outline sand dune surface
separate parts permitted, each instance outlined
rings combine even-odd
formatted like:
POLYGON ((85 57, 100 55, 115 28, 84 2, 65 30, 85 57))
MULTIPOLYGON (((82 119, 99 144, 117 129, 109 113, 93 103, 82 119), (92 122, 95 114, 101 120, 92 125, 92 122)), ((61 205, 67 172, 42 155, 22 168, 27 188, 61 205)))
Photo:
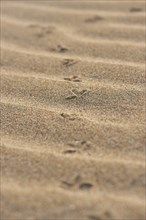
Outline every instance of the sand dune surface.
POLYGON ((97 220, 144 220, 146 216, 145 209, 145 188, 146 184, 145 155, 145 27, 145 2, 136 0, 130 1, 83 1, 60 0, 55 1, 27 0, 1 0, 1 7, 1 175, 1 220, 11 219, 16 220, 78 219, 97 220))

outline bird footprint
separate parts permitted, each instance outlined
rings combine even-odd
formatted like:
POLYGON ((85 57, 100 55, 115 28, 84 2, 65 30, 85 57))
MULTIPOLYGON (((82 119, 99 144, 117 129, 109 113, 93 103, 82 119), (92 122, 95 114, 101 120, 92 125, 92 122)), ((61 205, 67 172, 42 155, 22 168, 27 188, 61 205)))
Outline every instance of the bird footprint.
POLYGON ((35 33, 37 37, 41 38, 42 37, 43 37, 47 34, 51 34, 54 29, 55 28, 51 26, 49 27, 44 26, 37 24, 31 24, 27 27, 32 28, 37 31, 35 32, 37 33, 35 33))
POLYGON ((89 92, 90 91, 86 89, 82 90, 72 89, 74 90, 69 91, 73 94, 71 95, 66 97, 66 99, 71 99, 79 97, 81 97, 89 92))
POLYGON ((71 121, 75 120, 75 117, 72 113, 71 115, 64 113, 59 114, 62 115, 60 116, 66 119, 71 120, 73 120, 71 121))
POLYGON ((85 22, 90 23, 94 23, 100 20, 103 20, 103 18, 99 16, 94 16, 96 17, 86 19, 85 22))
POLYGON ((69 143, 68 145, 74 148, 82 148, 84 150, 89 150, 91 147, 91 143, 88 141, 82 140, 84 141, 77 141, 73 143, 69 143))
POLYGON ((72 59, 64 59, 63 61, 63 65, 67 67, 74 65, 74 64, 78 62, 72 59))
POLYGON ((90 190, 93 186, 93 184, 89 182, 82 182, 82 177, 79 175, 77 175, 72 182, 64 181, 62 181, 62 184, 67 187, 71 187, 70 188, 72 187, 77 188, 81 190, 90 190))
POLYGON ((131 7, 130 12, 139 12, 143 10, 140 8, 132 8, 131 7))
POLYGON ((67 77, 63 79, 67 81, 77 82, 81 82, 81 79, 77 76, 73 76, 71 77, 67 77))
POLYGON ((84 183, 82 183, 79 185, 79 189, 84 190, 88 190, 92 188, 93 186, 93 184, 86 182, 84 183))

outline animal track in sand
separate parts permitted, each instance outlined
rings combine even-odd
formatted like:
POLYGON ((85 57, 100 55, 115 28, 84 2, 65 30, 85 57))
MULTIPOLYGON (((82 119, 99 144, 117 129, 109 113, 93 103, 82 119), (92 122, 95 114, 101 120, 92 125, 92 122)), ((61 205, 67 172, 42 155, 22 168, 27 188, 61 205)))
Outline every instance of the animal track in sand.
POLYGON ((71 77, 65 77, 64 80, 74 82, 81 82, 81 79, 77 76, 73 76, 71 77))
POLYGON ((74 95, 69 95, 71 96, 68 96, 64 99, 71 100, 69 99, 74 99, 78 96, 74 95))
POLYGON ((67 144, 71 147, 76 148, 84 150, 89 150, 91 147, 92 146, 90 142, 88 141, 82 140, 84 141, 78 141, 71 143, 67 144))
POLYGON ((88 91, 90 90, 85 89, 81 90, 74 89, 70 91, 73 91, 71 92, 77 95, 79 97, 80 97, 90 92, 88 91))
POLYGON ((71 154, 76 152, 76 150, 74 149, 70 149, 66 150, 62 153, 67 154, 71 154))
POLYGON ((87 23, 94 23, 98 21, 103 20, 103 17, 99 16, 94 16, 96 17, 89 18, 84 21, 87 23))
POLYGON ((69 50, 69 49, 61 45, 57 45, 57 47, 55 48, 51 48, 50 51, 55 52, 63 53, 69 50))
POLYGON ((93 184, 86 182, 84 183, 82 183, 79 185, 79 189, 84 190, 88 190, 92 188, 93 186, 93 184))
POLYGON ((66 181, 62 181, 62 184, 66 186, 67 187, 72 187, 73 185, 73 184, 66 181))
POLYGON ((74 178, 74 182, 77 184, 78 182, 79 184, 82 178, 80 175, 78 175, 74 178))
POLYGON ((79 153, 85 152, 89 152, 89 149, 90 151, 92 145, 91 144, 89 141, 77 141, 73 143, 69 143, 68 146, 69 144, 69 148, 62 153, 66 154, 79 153))
POLYGON ((84 181, 86 182, 84 182, 82 177, 79 175, 77 175, 74 179, 74 180, 70 182, 66 181, 62 181, 63 186, 67 187, 68 188, 72 188, 82 190, 90 190, 94 185, 92 183, 88 182, 84 181))
POLYGON ((77 61, 72 59, 64 59, 63 61, 63 65, 67 67, 71 66, 77 63, 77 61))
POLYGON ((107 219, 111 220, 112 218, 112 216, 110 212, 109 211, 105 211, 107 212, 103 213, 103 217, 99 217, 101 216, 94 214, 96 215, 90 215, 88 216, 89 220, 106 220, 104 219, 109 220, 107 219))
POLYGON ((76 119, 75 115, 71 114, 71 115, 64 113, 62 113, 60 114, 62 118, 67 119, 72 121, 76 119))
POLYGON ((53 33, 53 30, 56 28, 52 26, 44 26, 37 24, 31 24, 27 27, 32 28, 36 31, 35 32, 36 36, 40 38, 43 37, 47 36, 45 35, 48 34, 46 35, 53 33))
POLYGON ((132 8, 131 7, 130 12, 141 12, 143 10, 140 8, 132 8))
POLYGON ((68 51, 68 48, 66 48, 60 45, 57 45, 57 51, 60 52, 64 52, 68 51))
POLYGON ((79 98, 85 95, 91 91, 86 89, 82 90, 80 90, 74 89, 70 91, 71 93, 72 94, 68 96, 64 99, 72 99, 79 98))

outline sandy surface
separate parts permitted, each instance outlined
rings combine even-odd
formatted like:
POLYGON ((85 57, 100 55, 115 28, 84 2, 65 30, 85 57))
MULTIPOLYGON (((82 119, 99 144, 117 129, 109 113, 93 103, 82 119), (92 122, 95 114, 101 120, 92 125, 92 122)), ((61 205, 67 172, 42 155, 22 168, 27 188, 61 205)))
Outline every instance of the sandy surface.
POLYGON ((1 0, 1 7, 1 112, 1 169, 2 173, 1 184, 1 220, 17 220, 77 219, 98 220, 141 220, 145 218, 145 156, 144 152, 145 138, 145 111, 144 101, 145 97, 144 44, 144 20, 145 12, 144 1, 67 1, 29 1, 1 0))

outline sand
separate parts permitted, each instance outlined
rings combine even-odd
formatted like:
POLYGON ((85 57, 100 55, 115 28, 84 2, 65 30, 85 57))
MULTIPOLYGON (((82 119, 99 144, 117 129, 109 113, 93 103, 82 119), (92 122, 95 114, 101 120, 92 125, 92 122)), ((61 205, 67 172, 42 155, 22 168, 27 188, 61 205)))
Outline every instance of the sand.
POLYGON ((72 219, 101 220, 145 220, 145 188, 146 182, 145 177, 146 173, 145 166, 145 89, 145 28, 144 24, 145 12, 144 1, 128 1, 124 0, 108 1, 63 1, 44 1, 38 0, 34 1, 2 0, 1 5, 1 134, 1 220, 50 220, 57 219, 68 220, 72 219))

